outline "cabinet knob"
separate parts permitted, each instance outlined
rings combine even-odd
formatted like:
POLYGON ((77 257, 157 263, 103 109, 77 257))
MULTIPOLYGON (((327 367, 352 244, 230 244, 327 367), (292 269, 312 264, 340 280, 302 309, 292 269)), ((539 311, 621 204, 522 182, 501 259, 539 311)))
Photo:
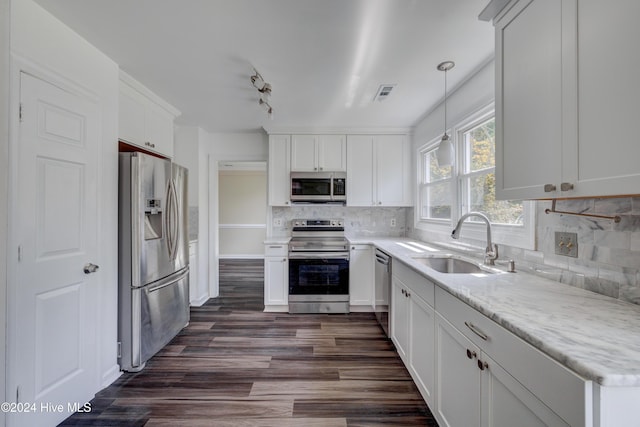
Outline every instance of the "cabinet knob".
POLYGON ((570 191, 574 189, 574 185, 572 183, 564 182, 565 183, 561 183, 561 191, 570 191))
POLYGON ((556 191, 556 186, 553 184, 545 184, 544 187, 544 192, 551 192, 556 191))
POLYGON ((478 367, 479 369, 483 371, 489 367, 487 362, 479 360, 477 361, 478 367))
POLYGON ((322 171, 323 171, 323 167, 320 167, 319 170, 322 171))
POLYGON ((471 359, 475 358, 477 357, 477 353, 474 351, 469 350, 471 349, 467 349, 466 352, 468 358, 471 359))

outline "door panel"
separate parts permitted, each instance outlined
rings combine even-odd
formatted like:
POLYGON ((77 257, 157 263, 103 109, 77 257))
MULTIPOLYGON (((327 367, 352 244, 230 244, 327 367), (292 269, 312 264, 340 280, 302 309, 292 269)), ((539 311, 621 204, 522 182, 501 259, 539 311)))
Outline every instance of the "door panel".
POLYGON ((19 131, 16 191, 16 238, 21 250, 21 258, 16 266, 15 307, 10 320, 10 394, 19 396, 20 402, 64 404, 64 411, 11 415, 8 425, 52 425, 67 417, 67 402, 85 402, 91 399, 98 388, 96 341, 99 286, 99 274, 84 274, 83 267, 89 263, 99 264, 97 245, 97 177, 100 109, 97 103, 23 73, 20 81, 22 116, 19 131))

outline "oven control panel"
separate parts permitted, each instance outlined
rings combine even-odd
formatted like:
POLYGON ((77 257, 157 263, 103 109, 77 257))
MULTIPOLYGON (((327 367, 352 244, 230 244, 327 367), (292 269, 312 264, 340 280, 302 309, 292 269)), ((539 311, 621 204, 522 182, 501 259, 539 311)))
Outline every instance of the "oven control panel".
POLYGON ((340 227, 344 227, 344 219, 292 219, 292 226, 298 228, 304 228, 308 227, 319 228, 325 227, 330 228, 340 227))

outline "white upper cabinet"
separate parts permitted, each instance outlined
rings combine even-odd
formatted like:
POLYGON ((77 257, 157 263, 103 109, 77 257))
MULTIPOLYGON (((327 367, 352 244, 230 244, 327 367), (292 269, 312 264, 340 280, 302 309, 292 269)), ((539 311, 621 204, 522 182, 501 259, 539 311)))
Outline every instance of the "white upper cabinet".
POLYGON ((640 3, 636 0, 620 0, 612 3, 599 0, 579 0, 577 20, 578 36, 578 134, 577 161, 572 172, 576 177, 576 193, 598 195, 639 194, 640 187, 640 145, 634 137, 635 131, 629 128, 640 118, 640 86, 638 82, 638 71, 640 67, 640 50, 637 45, 640 38, 640 27, 637 22, 640 15, 640 3))
POLYGON ((640 38, 640 27, 634 22, 640 14, 640 3, 630 0, 623 0, 613 5, 597 0, 520 0, 509 3, 496 18, 496 192, 499 199, 525 199, 608 196, 638 193, 640 186, 640 144, 635 143, 628 128, 640 114, 640 91, 634 71, 640 67, 640 52, 635 45, 640 38))
POLYGON ((138 82, 121 71, 120 77, 119 96, 119 139, 126 142, 167 157, 173 157, 174 145, 174 132, 173 123, 175 118, 180 112, 159 98, 138 82))
POLYGON ((293 135, 291 139, 291 171, 302 172, 315 172, 320 171, 325 172, 346 171, 346 139, 345 135, 293 135))
POLYGON ((290 206, 290 159, 291 135, 269 135, 269 142, 268 177, 268 197, 270 206, 290 206))
POLYGON ((412 202, 411 194, 410 167, 410 141, 403 135, 349 135, 347 143, 347 206, 410 206, 412 202))

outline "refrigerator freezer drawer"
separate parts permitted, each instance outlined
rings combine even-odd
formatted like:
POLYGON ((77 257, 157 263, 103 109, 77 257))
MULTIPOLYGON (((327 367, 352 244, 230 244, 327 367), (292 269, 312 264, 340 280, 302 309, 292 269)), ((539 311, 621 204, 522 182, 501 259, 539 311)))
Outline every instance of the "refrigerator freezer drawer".
POLYGON ((136 372, 144 368, 145 362, 173 339, 189 322, 189 296, 188 267, 172 277, 176 280, 162 280, 140 288, 131 289, 130 293, 131 321, 131 330, 121 330, 121 350, 120 365, 122 370, 136 372))

